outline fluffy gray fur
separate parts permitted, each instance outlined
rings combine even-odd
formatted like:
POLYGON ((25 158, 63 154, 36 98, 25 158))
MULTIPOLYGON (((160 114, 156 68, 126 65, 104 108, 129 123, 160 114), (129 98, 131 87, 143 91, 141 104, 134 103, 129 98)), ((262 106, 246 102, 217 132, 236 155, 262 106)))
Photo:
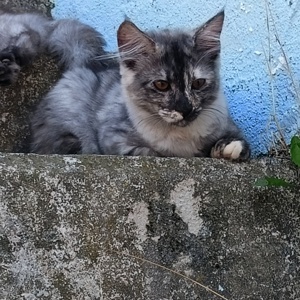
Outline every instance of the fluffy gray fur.
POLYGON ((0 10, 0 85, 7 85, 15 82, 22 67, 30 63, 39 55, 43 53, 48 53, 54 57, 56 57, 59 64, 66 69, 71 69, 74 67, 84 66, 88 65, 93 66, 94 57, 104 53, 103 49, 104 41, 99 33, 90 27, 83 24, 75 20, 53 20, 37 13, 15 13, 5 10, 0 10))
POLYGON ((219 70, 220 37, 225 13, 221 12, 204 24, 192 31, 167 30, 147 33, 141 31, 133 23, 126 21, 121 24, 118 31, 119 56, 108 53, 104 54, 103 47, 104 43, 100 35, 91 28, 76 21, 42 21, 43 27, 49 27, 49 37, 45 39, 45 46, 50 54, 55 54, 66 69, 63 77, 42 101, 38 106, 32 119, 32 152, 44 154, 55 153, 65 154, 69 153, 135 155, 179 156, 184 157, 201 156, 222 157, 234 160, 243 160, 249 158, 250 150, 240 131, 229 116, 227 105, 220 85, 219 70))

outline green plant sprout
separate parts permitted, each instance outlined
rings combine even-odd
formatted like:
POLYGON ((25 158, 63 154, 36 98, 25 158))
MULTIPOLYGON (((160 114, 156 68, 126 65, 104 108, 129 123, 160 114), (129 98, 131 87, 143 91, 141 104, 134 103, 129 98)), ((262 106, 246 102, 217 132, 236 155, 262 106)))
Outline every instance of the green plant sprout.
MULTIPOLYGON (((257 178, 255 182, 255 186, 266 187, 274 186, 275 187, 291 187, 296 186, 293 184, 288 182, 283 179, 274 177, 264 177, 262 178, 257 178)), ((290 157, 292 162, 299 168, 300 166, 300 138, 297 136, 293 136, 291 140, 290 149, 290 157)))

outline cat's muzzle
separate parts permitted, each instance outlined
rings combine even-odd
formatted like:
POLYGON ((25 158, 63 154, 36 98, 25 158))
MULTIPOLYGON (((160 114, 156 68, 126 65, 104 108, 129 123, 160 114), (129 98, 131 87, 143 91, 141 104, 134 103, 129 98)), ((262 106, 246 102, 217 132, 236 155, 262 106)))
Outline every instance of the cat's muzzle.
POLYGON ((5 60, 0 61, 0 85, 3 86, 9 85, 15 82, 17 79, 20 71, 20 67, 13 61, 12 62, 5 59, 5 60))
POLYGON ((178 126, 183 127, 187 126, 188 124, 196 119, 199 113, 198 111, 193 110, 188 114, 185 117, 184 114, 175 110, 169 111, 171 110, 163 109, 159 111, 159 114, 167 123, 178 126))

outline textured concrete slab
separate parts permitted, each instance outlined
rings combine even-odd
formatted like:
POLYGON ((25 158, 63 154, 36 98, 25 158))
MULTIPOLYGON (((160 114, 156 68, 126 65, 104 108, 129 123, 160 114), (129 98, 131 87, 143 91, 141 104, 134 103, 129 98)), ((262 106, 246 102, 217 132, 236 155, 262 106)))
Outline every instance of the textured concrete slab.
POLYGON ((54 7, 54 5, 53 1, 49 0, 1 0, 0 2, 0 6, 3 7, 7 8, 11 10, 20 11, 31 11, 36 10, 40 11, 49 16, 51 15, 51 11, 54 7))
POLYGON ((30 133, 29 124, 29 117, 34 109, 35 105, 54 83, 57 79, 59 75, 59 71, 54 62, 46 58, 41 58, 32 65, 26 68, 22 71, 18 81, 12 86, 4 87, 0 87, 0 151, 9 152, 28 152, 28 138, 30 133))
POLYGON ((299 189, 259 188, 254 186, 255 179, 266 175, 274 175, 298 182, 296 171, 287 161, 271 160, 260 160, 245 164, 235 164, 209 159, 180 159, 66 156, 41 156, 14 154, 2 154, 0 158, 0 299, 223 299, 204 288, 166 269, 174 270, 212 289, 226 299, 300 299, 300 218, 299 189))

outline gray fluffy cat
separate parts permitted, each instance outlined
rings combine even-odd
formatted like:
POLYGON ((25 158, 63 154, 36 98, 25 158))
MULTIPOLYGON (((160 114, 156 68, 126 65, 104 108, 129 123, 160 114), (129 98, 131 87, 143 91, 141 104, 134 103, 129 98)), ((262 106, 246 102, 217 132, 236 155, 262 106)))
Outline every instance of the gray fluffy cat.
MULTIPOLYGON (((58 58, 60 63, 66 68, 62 78, 37 107, 31 122, 32 136, 32 152, 44 154, 54 153, 63 154, 80 153, 89 154, 177 156, 183 157, 206 156, 236 160, 246 160, 250 154, 249 146, 230 117, 220 84, 219 72, 220 37, 225 13, 221 12, 203 25, 192 31, 167 30, 146 33, 141 31, 131 21, 125 21, 120 25, 117 35, 119 50, 119 56, 103 52, 104 42, 100 35, 90 27, 73 20, 62 20, 52 21, 37 15, 31 20, 26 20, 26 14, 18 15, 20 27, 38 29, 39 42, 35 52, 46 51, 58 58)), ((26 45, 15 43, 14 47, 6 48, 26 49, 26 45)), ((36 43, 32 38, 31 43, 36 43)))

